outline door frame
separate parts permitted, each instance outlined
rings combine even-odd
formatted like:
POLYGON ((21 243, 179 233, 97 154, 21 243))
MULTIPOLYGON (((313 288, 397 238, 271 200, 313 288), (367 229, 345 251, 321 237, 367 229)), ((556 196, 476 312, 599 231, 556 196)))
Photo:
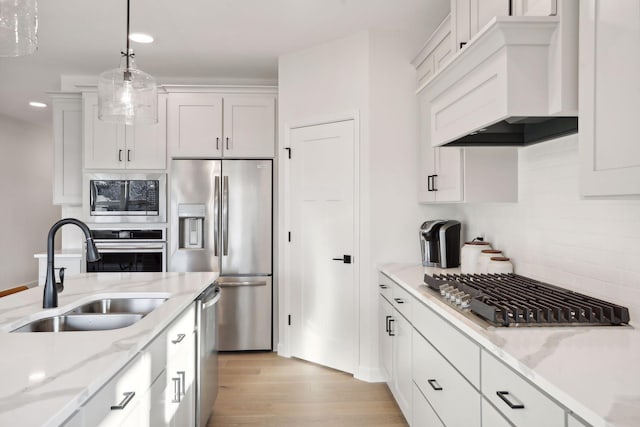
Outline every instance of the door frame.
POLYGON ((361 290, 360 273, 361 269, 360 248, 360 164, 360 118, 359 111, 353 111, 306 119, 283 124, 283 137, 278 152, 278 212, 278 269, 279 273, 278 288, 278 342, 276 347, 278 354, 284 357, 291 357, 291 344, 290 328, 288 324, 288 316, 291 312, 291 285, 290 270, 291 260, 290 247, 287 234, 290 229, 290 213, 291 207, 290 182, 290 164, 287 157, 286 148, 291 147, 291 131, 298 128, 314 126, 352 120, 354 125, 354 162, 353 166, 354 178, 353 183, 354 204, 353 208, 354 224, 353 260, 354 276, 354 295, 356 325, 355 330, 358 346, 354 368, 356 374, 359 370, 360 336, 360 296, 361 290))

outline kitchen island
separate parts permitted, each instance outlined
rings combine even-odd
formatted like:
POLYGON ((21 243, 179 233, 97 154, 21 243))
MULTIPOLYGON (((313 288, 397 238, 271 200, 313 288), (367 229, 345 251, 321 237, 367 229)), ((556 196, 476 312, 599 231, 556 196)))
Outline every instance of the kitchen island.
MULTIPOLYGON (((391 312, 380 311, 384 322, 384 314, 392 319, 391 332, 383 335, 402 335, 402 329, 395 327, 405 320, 413 333, 413 377, 408 379, 408 402, 413 392, 413 414, 435 417, 435 426, 457 418, 462 413, 471 413, 472 423, 463 425, 501 426, 514 425, 603 426, 630 427, 640 425, 640 333, 632 323, 624 326, 592 326, 496 327, 472 320, 473 314, 460 312, 441 299, 437 293, 423 286, 423 274, 456 273, 456 269, 424 268, 418 265, 388 264, 380 267, 381 309, 400 300, 401 304, 393 307, 391 312), (462 379, 461 392, 456 396, 454 408, 450 408, 444 395, 456 385, 455 378, 462 379), (429 402, 424 413, 416 396, 429 402), (453 368, 450 380, 443 370, 453 368), (468 396, 470 406, 466 407, 462 396, 468 396), (442 370, 428 369, 440 363, 442 370), (537 422, 531 423, 533 416, 539 417, 537 422)), ((391 386, 397 399, 402 400, 402 379, 396 378, 391 386)), ((424 425, 417 421, 410 425, 424 425)))
POLYGON ((0 426, 60 426, 151 343, 177 318, 193 305, 194 300, 217 278, 217 273, 204 272, 199 273, 110 273, 82 274, 65 280, 65 289, 59 296, 59 308, 45 310, 47 316, 65 313, 80 304, 101 298, 148 296, 167 298, 165 302, 134 324, 125 328, 100 331, 83 331, 48 333, 11 333, 10 331, 32 320, 43 317, 42 300, 42 287, 33 288, 0 300, 0 372, 2 379, 0 394, 0 426))

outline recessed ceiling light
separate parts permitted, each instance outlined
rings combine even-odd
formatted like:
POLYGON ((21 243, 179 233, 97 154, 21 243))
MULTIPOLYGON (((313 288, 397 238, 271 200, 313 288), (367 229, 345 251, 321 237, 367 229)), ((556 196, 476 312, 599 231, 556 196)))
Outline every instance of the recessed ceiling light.
POLYGON ((29 101, 29 105, 33 107, 39 108, 43 108, 47 107, 47 104, 40 102, 31 101, 30 103, 29 101))
POLYGON ((141 33, 131 33, 129 37, 130 40, 139 43, 143 43, 148 44, 146 43, 151 43, 155 40, 154 39, 153 37, 147 34, 141 33))

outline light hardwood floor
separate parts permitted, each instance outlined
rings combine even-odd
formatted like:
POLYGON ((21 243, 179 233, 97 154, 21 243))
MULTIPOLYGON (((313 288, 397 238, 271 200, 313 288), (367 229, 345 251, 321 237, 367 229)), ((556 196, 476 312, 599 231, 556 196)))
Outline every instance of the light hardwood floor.
POLYGON ((382 383, 368 383, 357 380, 348 374, 296 359, 282 358, 269 351, 268 353, 225 353, 220 355, 219 392, 207 427, 260 426, 278 427, 285 426, 334 426, 338 427, 357 426, 408 426, 386 385, 382 383))

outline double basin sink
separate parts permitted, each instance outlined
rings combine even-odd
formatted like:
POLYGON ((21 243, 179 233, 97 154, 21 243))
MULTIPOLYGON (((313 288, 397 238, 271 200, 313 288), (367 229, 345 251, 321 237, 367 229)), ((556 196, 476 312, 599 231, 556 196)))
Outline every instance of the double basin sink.
POLYGON ((75 307, 65 313, 35 320, 11 331, 12 332, 53 332, 109 330, 122 328, 132 325, 164 303, 168 299, 165 297, 119 297, 115 298, 100 298, 75 307))

